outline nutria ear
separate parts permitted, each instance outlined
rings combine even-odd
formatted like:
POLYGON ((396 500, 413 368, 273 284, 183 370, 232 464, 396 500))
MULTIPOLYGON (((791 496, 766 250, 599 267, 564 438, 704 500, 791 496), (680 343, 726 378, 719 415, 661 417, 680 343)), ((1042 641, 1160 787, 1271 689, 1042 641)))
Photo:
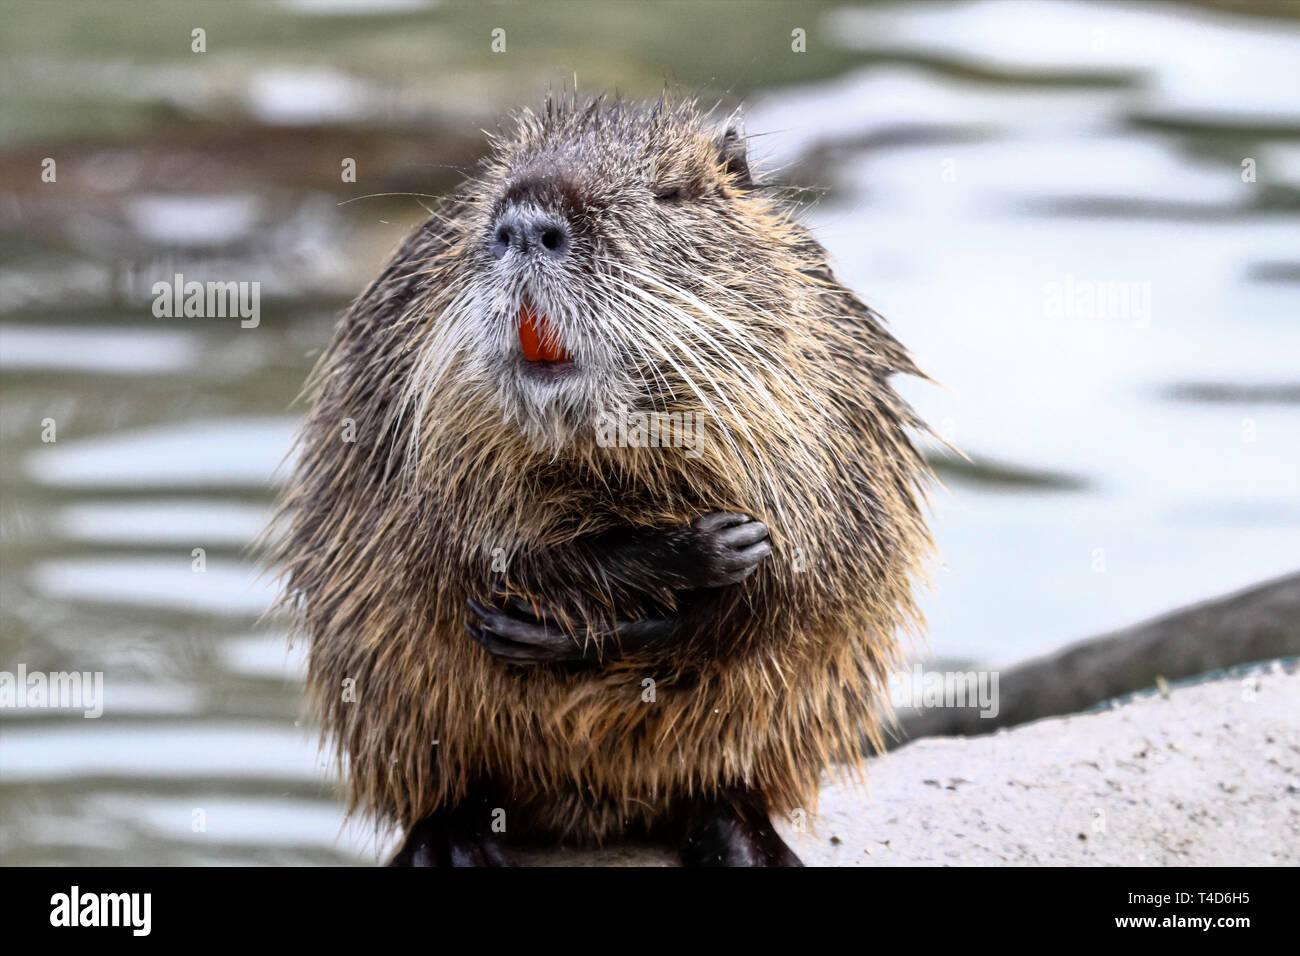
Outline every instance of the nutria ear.
POLYGON ((747 156, 747 144, 745 134, 738 123, 731 123, 718 141, 719 158, 726 172, 734 177, 737 184, 744 188, 753 187, 753 182, 747 156))

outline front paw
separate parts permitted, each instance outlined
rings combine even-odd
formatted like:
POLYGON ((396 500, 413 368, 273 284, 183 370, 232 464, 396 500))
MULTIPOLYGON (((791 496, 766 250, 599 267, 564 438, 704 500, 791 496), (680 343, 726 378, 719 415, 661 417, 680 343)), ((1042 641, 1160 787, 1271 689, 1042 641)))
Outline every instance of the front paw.
POLYGON ((672 617, 618 621, 609 632, 581 631, 576 637, 567 632, 542 610, 520 597, 497 595, 493 605, 482 605, 471 599, 468 605, 479 624, 465 624, 468 635, 495 657, 520 664, 574 661, 598 662, 604 660, 614 660, 653 643, 668 640, 677 634, 678 621, 672 617))
POLYGON ((574 660, 584 658, 584 647, 536 607, 519 597, 497 595, 495 605, 482 605, 472 599, 467 603, 480 624, 466 623, 466 630, 473 639, 495 656, 520 663, 574 660))
POLYGON ((693 522, 688 533, 690 560, 696 565, 688 575, 693 586, 701 588, 715 588, 737 583, 749 577, 772 551, 767 525, 744 514, 716 512, 699 516, 693 522))

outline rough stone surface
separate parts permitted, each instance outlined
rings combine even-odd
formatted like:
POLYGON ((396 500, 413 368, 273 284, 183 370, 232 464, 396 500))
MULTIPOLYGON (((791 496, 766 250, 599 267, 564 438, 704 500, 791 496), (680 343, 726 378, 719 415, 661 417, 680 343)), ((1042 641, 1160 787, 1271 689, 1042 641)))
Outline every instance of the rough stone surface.
MULTIPOLYGON (((787 839, 808 865, 1300 865, 1300 675, 1275 666, 1259 675, 1172 688, 1167 698, 1154 693, 1102 712, 1048 719, 983 737, 923 739, 868 762, 869 792, 848 782, 828 782, 807 833, 781 825, 787 839)), ((545 865, 666 865, 674 859, 660 848, 626 846, 530 854, 529 862, 545 865)))

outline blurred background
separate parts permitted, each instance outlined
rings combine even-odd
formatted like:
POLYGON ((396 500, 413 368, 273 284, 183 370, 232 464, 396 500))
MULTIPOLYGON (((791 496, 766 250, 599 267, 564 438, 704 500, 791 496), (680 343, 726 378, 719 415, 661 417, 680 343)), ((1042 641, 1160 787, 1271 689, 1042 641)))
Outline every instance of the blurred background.
POLYGON ((301 705, 302 648, 288 649, 282 621, 260 619, 275 591, 247 546, 265 522, 302 407, 293 402, 334 321, 431 202, 455 185, 505 111, 563 87, 654 97, 665 87, 745 109, 752 154, 773 178, 799 187, 804 217, 829 249, 842 280, 882 312, 939 386, 902 382, 909 399, 970 461, 930 448, 946 488, 936 493, 927 659, 993 667, 1297 568, 1300 500, 1300 8, 1286 4, 566 2, 520 5, 383 0, 123 4, 0 2, 0 482, 0 671, 104 671, 104 716, 36 709, 0 711, 0 863, 360 863, 381 853, 365 820, 345 825, 301 705), (261 282, 261 320, 154 317, 152 285, 179 272, 188 279, 261 282), (356 160, 356 183, 340 178, 347 158, 356 160))

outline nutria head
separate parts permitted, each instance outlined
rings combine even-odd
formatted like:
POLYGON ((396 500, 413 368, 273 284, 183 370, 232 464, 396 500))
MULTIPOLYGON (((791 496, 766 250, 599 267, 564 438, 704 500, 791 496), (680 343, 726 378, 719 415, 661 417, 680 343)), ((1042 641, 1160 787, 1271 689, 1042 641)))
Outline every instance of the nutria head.
POLYGON ((424 408, 438 385, 441 407, 490 404, 502 419, 555 454, 589 442, 600 416, 620 410, 689 411, 718 420, 746 416, 740 406, 763 400, 773 377, 788 376, 787 326, 800 309, 796 300, 810 282, 807 238, 766 191, 754 188, 742 136, 735 125, 700 112, 693 104, 563 103, 552 100, 539 112, 523 111, 510 131, 492 138, 492 149, 446 218, 455 235, 435 265, 434 294, 421 304, 429 321, 408 394, 424 408))

